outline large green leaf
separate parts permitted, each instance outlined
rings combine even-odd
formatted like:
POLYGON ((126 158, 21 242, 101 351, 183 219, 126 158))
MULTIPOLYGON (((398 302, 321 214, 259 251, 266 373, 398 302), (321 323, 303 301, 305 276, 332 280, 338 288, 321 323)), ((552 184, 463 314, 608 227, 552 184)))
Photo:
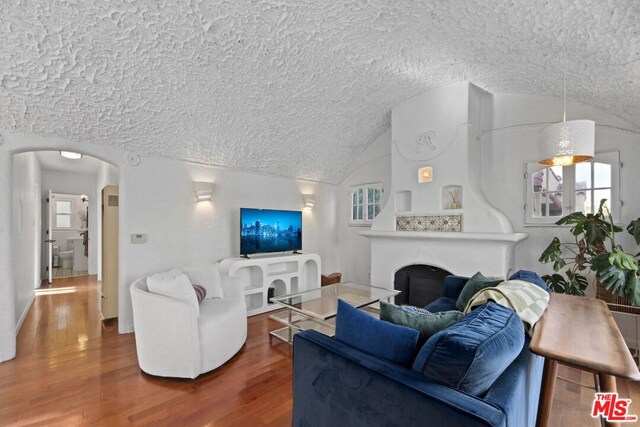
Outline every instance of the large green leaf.
POLYGON ((556 272, 566 265, 566 263, 562 256, 561 242, 556 236, 554 238, 547 248, 544 250, 539 259, 539 262, 543 263, 554 262, 553 268, 555 272, 556 272))
POLYGON ((584 223, 582 222, 586 221, 586 217, 583 212, 574 212, 570 214, 563 217, 556 222, 557 225, 566 225, 584 223))
POLYGON ((608 199, 604 198, 600 200, 599 207, 595 215, 601 218, 604 218, 604 215, 603 210, 606 205, 607 200, 608 199))
POLYGON ((588 282, 586 278, 580 274, 574 273, 572 271, 568 270, 566 274, 569 280, 565 293, 573 295, 583 296, 585 295, 585 291, 588 286, 588 282))
POLYGON ((613 252, 609 255, 608 260, 611 265, 616 267, 622 270, 626 270, 637 271, 638 269, 637 261, 634 256, 626 253, 619 248, 615 248, 613 252))
POLYGON ((568 283, 566 279, 562 275, 558 273, 553 273, 555 274, 542 276, 542 278, 545 282, 552 290, 553 292, 560 293, 565 293, 566 288, 568 287, 568 283))
POLYGON ((625 296, 626 275, 624 270, 618 268, 610 265, 610 266, 604 269, 597 271, 596 276, 597 280, 605 286, 611 293, 617 294, 621 296, 625 296))
POLYGON ((629 225, 627 226, 627 230, 630 234, 634 236, 635 241, 637 245, 640 245, 640 218, 634 219, 636 220, 631 221, 629 225))
POLYGON ((609 261, 609 253, 603 252, 591 258, 591 269, 597 272, 605 269, 611 266, 611 264, 609 261))
POLYGON ((588 244, 594 246, 598 246, 602 245, 603 241, 612 235, 612 230, 611 226, 608 222, 603 220, 599 218, 594 215, 589 214, 586 221, 584 225, 584 235, 586 240, 588 244))
POLYGON ((575 236, 580 236, 584 231, 585 224, 587 223, 587 217, 581 212, 574 212, 562 218, 555 223, 558 225, 574 225, 569 231, 575 236))
POLYGON ((625 295, 629 300, 632 305, 640 305, 640 280, 635 272, 629 272, 627 275, 626 287, 625 291, 625 295))

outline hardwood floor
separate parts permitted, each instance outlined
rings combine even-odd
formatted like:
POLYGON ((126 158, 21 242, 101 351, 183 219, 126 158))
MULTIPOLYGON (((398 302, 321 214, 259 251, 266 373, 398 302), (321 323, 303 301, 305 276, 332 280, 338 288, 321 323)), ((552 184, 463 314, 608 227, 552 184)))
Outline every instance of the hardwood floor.
POLYGON ((98 286, 94 276, 85 277, 56 280, 51 288, 39 292, 18 337, 17 357, 13 360, 0 364, 0 425, 58 425, 62 426, 152 424, 160 426, 193 425, 228 426, 235 425, 270 426, 289 425, 291 414, 291 360, 287 344, 269 345, 268 332, 277 325, 266 316, 250 318, 247 344, 232 360, 219 369, 193 380, 161 379, 141 373, 137 363, 134 334, 119 335, 116 323, 104 324, 99 320, 98 286))
MULTIPOLYGON (((57 280, 51 288, 40 290, 19 334, 17 357, 13 360, 0 364, 0 425, 50 425, 69 426, 102 425, 107 426, 152 424, 159 426, 290 426, 292 403, 290 350, 287 344, 269 344, 268 332, 279 325, 264 315, 249 318, 249 333, 247 343, 239 354, 221 368, 192 380, 163 379, 150 376, 141 372, 137 364, 134 334, 119 335, 115 322, 104 324, 99 319, 99 289, 94 275, 57 280)), ((565 426, 598 426, 599 422, 589 416, 594 391, 564 381, 558 381, 552 411, 553 424, 565 426)), ((640 415, 640 385, 620 380, 618 384, 619 394, 633 400, 631 413, 640 415)), ((574 381, 593 384, 592 375, 561 366, 558 374, 574 381)))

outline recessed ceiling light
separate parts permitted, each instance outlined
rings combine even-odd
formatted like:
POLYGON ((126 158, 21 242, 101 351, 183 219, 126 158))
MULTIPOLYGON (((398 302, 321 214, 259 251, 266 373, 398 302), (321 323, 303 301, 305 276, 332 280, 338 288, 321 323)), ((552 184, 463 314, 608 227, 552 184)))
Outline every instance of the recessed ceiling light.
POLYGON ((60 155, 66 158, 76 160, 81 158, 83 156, 81 155, 83 154, 74 152, 66 151, 60 151, 60 155))

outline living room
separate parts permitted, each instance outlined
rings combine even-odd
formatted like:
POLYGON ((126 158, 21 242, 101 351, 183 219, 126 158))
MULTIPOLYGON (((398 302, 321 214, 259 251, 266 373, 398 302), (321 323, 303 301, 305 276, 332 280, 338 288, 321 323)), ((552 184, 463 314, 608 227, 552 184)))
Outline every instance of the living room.
MULTIPOLYGON (((21 381, 6 365, 20 360, 20 333, 34 303, 43 273, 14 252, 26 229, 35 230, 39 211, 25 208, 42 202, 36 151, 70 151, 99 159, 118 169, 119 219, 117 322, 106 326, 105 339, 128 355, 122 371, 157 389, 167 389, 177 401, 191 383, 157 378, 141 373, 135 354, 134 311, 129 289, 137 279, 192 264, 238 258, 241 254, 240 208, 301 211, 303 253, 319 256, 320 274, 341 273, 342 281, 392 288, 395 271, 418 263, 468 277, 479 271, 489 276, 507 277, 517 270, 531 270, 542 276, 554 271, 538 259, 555 236, 570 241, 570 229, 552 224, 572 209, 568 201, 553 216, 551 196, 533 210, 534 185, 531 170, 541 159, 541 130, 564 119, 595 121, 595 163, 612 165, 610 185, 570 188, 570 172, 564 174, 565 193, 589 191, 590 209, 597 205, 596 191, 606 191, 616 224, 625 225, 640 215, 640 203, 635 190, 640 174, 635 167, 640 157, 638 110, 637 6, 630 2, 602 5, 576 1, 555 5, 521 2, 504 6, 442 3, 398 4, 304 5, 266 1, 255 5, 187 4, 161 6, 145 2, 55 6, 42 2, 1 6, 4 35, 0 127, 0 225, 0 361, 0 374, 9 384, 21 381), (402 232, 419 233, 416 229, 397 228, 399 218, 432 217, 459 225, 459 229, 424 230, 432 239, 402 238, 402 232), (379 212, 358 214, 371 203, 353 203, 358 189, 380 189, 379 212), (204 182, 209 200, 197 201, 196 190, 204 182), (30 168, 16 167, 15 156, 23 156, 30 168)), ((248 401, 261 396, 258 406, 235 408, 258 416, 272 405, 281 411, 256 423, 291 423, 291 356, 285 346, 268 344, 268 332, 275 327, 268 313, 249 317, 247 343, 226 365, 195 380, 193 388, 218 381, 252 381, 233 373, 254 362, 272 376, 287 403, 283 407, 262 397, 270 377, 262 377, 244 397, 248 401)), ((637 348, 637 317, 613 311, 628 347, 637 348)), ((45 421, 50 412, 25 415, 15 408, 6 412, 6 424, 45 421)), ((156 414, 138 422, 180 423, 181 415, 156 414)), ((206 424, 193 406, 184 414, 185 424, 206 424)), ((633 250, 633 237, 624 231, 616 237, 625 249, 633 250)), ((209 417, 221 424, 241 423, 229 413, 209 417)), ((136 423, 136 416, 123 410, 113 423, 136 423)), ((55 416, 75 415, 82 410, 68 406, 55 416)), ((591 391, 577 391, 567 384, 569 399, 591 391)), ((63 389, 63 377, 50 388, 63 389)), ((32 239, 32 253, 42 243, 32 239)), ((587 412, 579 420, 595 421, 587 412)), ((574 412, 556 412, 569 419, 574 412)), ((574 371, 569 376, 590 378, 574 371)))

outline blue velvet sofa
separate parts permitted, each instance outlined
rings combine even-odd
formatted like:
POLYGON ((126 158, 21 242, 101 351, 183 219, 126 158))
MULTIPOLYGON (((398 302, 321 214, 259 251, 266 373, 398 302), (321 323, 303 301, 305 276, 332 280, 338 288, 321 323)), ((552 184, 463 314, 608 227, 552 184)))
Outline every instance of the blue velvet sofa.
MULTIPOLYGON (((528 351, 529 338, 525 336, 524 345, 518 356, 483 395, 477 397, 428 379, 419 372, 393 364, 312 330, 298 333, 294 338, 293 363, 293 426, 329 426, 395 426, 430 425, 442 427, 452 426, 495 426, 522 427, 535 425, 544 359, 528 351)), ((433 312, 455 309, 455 302, 467 278, 450 276, 445 279, 443 296, 426 307, 433 312)))

